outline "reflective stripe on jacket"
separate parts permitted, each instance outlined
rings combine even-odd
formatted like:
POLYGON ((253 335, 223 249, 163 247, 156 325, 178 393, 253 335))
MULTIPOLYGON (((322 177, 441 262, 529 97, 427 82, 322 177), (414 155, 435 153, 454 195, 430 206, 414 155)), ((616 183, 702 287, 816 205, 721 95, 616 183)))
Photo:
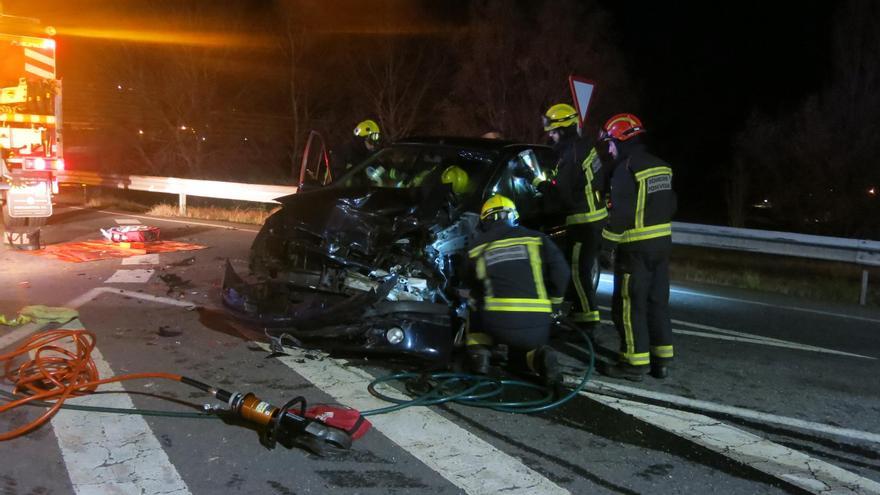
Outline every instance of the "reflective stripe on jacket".
POLYGON ((611 181, 611 207, 608 224, 603 231, 603 238, 608 242, 635 245, 642 242, 647 247, 654 244, 647 242, 655 239, 670 238, 672 233, 671 221, 676 208, 676 197, 673 187, 671 167, 661 160, 645 152, 640 144, 630 148, 612 174, 611 181))
POLYGON ((533 312, 552 313, 552 305, 561 302, 568 283, 568 267, 561 252, 551 239, 540 233, 521 227, 512 227, 499 222, 474 236, 471 244, 475 246, 468 253, 471 262, 472 296, 480 309, 489 312, 533 312))

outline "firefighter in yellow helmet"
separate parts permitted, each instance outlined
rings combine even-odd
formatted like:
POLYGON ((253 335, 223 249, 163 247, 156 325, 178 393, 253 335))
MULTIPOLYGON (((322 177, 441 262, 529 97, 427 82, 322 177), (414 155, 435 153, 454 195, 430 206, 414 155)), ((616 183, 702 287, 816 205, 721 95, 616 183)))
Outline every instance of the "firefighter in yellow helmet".
POLYGON ((479 226, 471 240, 468 253, 469 261, 468 278, 474 310, 470 318, 466 344, 469 363, 472 371, 479 373, 487 373, 491 356, 491 345, 502 344, 508 346, 508 363, 512 369, 536 371, 548 386, 557 383, 560 377, 555 351, 548 344, 554 309, 560 304, 569 280, 568 268, 562 253, 550 238, 541 233, 519 226, 517 208, 509 198, 496 194, 488 199, 482 207, 479 226))
POLYGON ((361 163, 370 157, 384 146, 381 130, 377 122, 371 119, 360 121, 352 131, 352 139, 344 153, 341 160, 334 160, 335 165, 333 172, 333 178, 339 177, 354 166, 361 163))
POLYGON ((543 116, 543 128, 552 142, 558 158, 556 171, 550 178, 536 177, 530 170, 522 169, 520 175, 530 180, 543 193, 546 208, 551 212, 564 214, 566 226, 566 253, 570 262, 572 283, 565 298, 573 303, 570 318, 591 335, 600 320, 593 278, 593 274, 598 272, 598 254, 600 250, 602 228, 608 215, 605 204, 607 174, 592 143, 578 134, 578 115, 576 109, 568 104, 560 103, 550 107, 543 116))

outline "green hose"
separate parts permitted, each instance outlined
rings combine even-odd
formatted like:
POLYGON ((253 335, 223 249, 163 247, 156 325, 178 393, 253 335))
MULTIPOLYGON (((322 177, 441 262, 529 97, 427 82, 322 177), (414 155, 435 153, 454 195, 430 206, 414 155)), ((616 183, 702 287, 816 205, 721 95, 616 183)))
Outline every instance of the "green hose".
POLYGON ((395 405, 361 412, 363 416, 382 414, 401 410, 408 407, 438 405, 451 402, 476 407, 485 408, 507 413, 524 414, 543 412, 563 405, 584 389, 592 375, 595 360, 593 347, 590 339, 583 336, 589 349, 589 363, 579 384, 566 395, 554 401, 554 391, 534 383, 518 380, 489 378, 485 376, 462 373, 441 372, 426 374, 403 372, 389 375, 375 379, 368 385, 368 391, 374 396, 395 405), (400 399, 383 394, 376 389, 377 385, 396 381, 402 383, 407 391, 416 396, 412 399, 400 399), (504 392, 517 388, 540 392, 543 396, 534 400, 512 401, 489 400, 500 397, 504 392), (420 385, 430 387, 423 394, 413 393, 420 385))

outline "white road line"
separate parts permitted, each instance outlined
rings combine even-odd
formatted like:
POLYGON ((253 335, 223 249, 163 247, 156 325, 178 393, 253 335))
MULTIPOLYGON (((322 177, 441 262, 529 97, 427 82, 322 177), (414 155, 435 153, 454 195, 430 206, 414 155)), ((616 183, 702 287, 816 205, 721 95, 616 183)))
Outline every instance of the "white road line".
MULTIPOLYGON (((369 417, 375 429, 468 494, 565 494, 569 492, 531 469, 515 458, 501 451, 439 414, 427 408, 415 407, 401 411, 369 417)), ((305 352, 285 349, 289 356, 279 357, 280 361, 341 403, 359 410, 367 410, 390 405, 368 394, 367 385, 375 378, 364 371, 353 367, 344 367, 346 361, 325 357, 320 360, 304 359, 305 352)), ((268 345, 259 344, 268 350, 268 345)))
POLYGON ((117 215, 124 214, 130 217, 154 221, 176 223, 190 225, 195 225, 212 227, 220 229, 243 231, 244 232, 258 233, 259 230, 250 229, 238 227, 232 227, 196 221, 187 221, 145 216, 141 215, 128 214, 120 212, 116 212, 103 210, 96 210, 89 208, 70 206, 69 208, 81 210, 90 210, 111 215, 117 215))
POLYGON ((137 265, 144 264, 155 265, 159 264, 159 254, 143 254, 145 255, 140 255, 128 257, 122 259, 122 265, 137 265))
MULTIPOLYGON (((118 295, 124 297, 128 297, 180 307, 187 309, 194 309, 197 305, 189 301, 147 294, 110 287, 98 287, 92 289, 77 297, 69 301, 62 306, 66 307, 76 309, 91 301, 100 295, 105 293, 118 295)), ((10 332, 0 336, 0 349, 3 349, 20 340, 42 329, 46 325, 34 323, 28 323, 10 332)))
MULTIPOLYGON (((102 494, 106 493, 139 495, 144 494, 187 494, 191 493, 144 418, 139 415, 105 414, 85 411, 61 410, 51 421, 72 485, 78 495, 102 494)), ((128 395, 123 393, 85 395, 68 400, 71 404, 123 408, 133 408, 134 404, 128 395)), ((102 379, 111 377, 115 374, 96 347, 91 354, 102 379)), ((125 391, 120 383, 100 386, 101 391, 125 391)), ((70 329, 83 328, 76 319, 74 324, 67 325, 70 329)))
POLYGON ((705 416, 632 401, 591 394, 586 395, 592 399, 698 444, 744 464, 816 494, 839 493, 880 493, 880 483, 876 482, 812 457, 705 416))
POLYGON ((845 428, 783 416, 760 412, 740 407, 731 406, 673 395, 600 380, 593 380, 586 387, 590 390, 601 392, 622 392, 631 396, 640 397, 659 401, 708 412, 723 414, 736 417, 826 434, 839 436, 867 442, 880 443, 880 434, 845 428))
POLYGON ((673 333, 722 340, 750 343, 767 346, 771 346, 791 349, 845 356, 873 360, 878 358, 840 351, 805 345, 793 343, 781 343, 768 340, 752 338, 748 338, 702 332, 689 330, 677 329, 673 329, 673 333))
POLYGON ((141 224, 140 220, 133 218, 116 218, 115 221, 118 225, 136 225, 141 224))
MULTIPOLYGON (((747 333, 724 329, 712 326, 672 319, 672 323, 713 331, 719 334, 673 328, 673 333, 678 334, 694 336, 723 340, 786 348, 805 351, 815 352, 874 360, 878 358, 810 345, 747 333)), ((613 321, 601 320, 602 323, 614 326, 613 321)), ((601 310, 611 311, 610 307, 598 306, 601 310)))
POLYGON ((116 270, 113 275, 104 282, 106 283, 147 283, 155 270, 151 269, 130 269, 126 270, 116 270))
MULTIPOLYGON (((750 300, 709 294, 682 289, 671 288, 670 292, 686 295, 735 302, 750 304, 778 309, 782 309, 826 316, 830 316, 874 323, 880 323, 880 319, 841 313, 789 306, 779 305, 750 300)), ((604 273, 600 278, 600 283, 604 283, 613 286, 613 277, 604 273)))

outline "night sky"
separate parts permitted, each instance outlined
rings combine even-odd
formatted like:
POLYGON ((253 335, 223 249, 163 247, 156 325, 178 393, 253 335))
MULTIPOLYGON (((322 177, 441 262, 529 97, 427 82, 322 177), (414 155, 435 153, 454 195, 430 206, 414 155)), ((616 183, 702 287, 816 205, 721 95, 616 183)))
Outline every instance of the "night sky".
POLYGON ((630 74, 640 87, 641 107, 638 112, 649 129, 653 149, 676 167, 678 184, 688 190, 706 194, 692 194, 685 198, 684 213, 694 220, 718 220, 718 214, 723 208, 720 186, 721 168, 732 153, 732 142, 751 112, 758 111, 774 114, 793 108, 828 82, 833 2, 778 2, 746 0, 718 2, 628 2, 602 1, 603 6, 613 13, 630 74))
MULTIPOLYGON (((774 115, 796 107, 807 97, 828 83, 832 24, 837 2, 744 0, 716 2, 694 1, 641 1, 597 0, 612 16, 613 36, 625 59, 628 73, 638 92, 639 108, 620 108, 638 114, 646 124, 653 150, 676 167, 678 185, 688 192, 682 212, 688 220, 724 222, 724 206, 719 192, 724 165, 731 159, 733 140, 754 110, 774 115)), ((468 11, 468 0, 426 1, 390 1, 368 4, 346 0, 339 2, 316 3, 310 15, 318 16, 324 26, 339 25, 343 31, 386 21, 395 14, 401 23, 454 27, 468 11)), ((146 12, 147 4, 125 0, 106 2, 92 0, 33 2, 29 0, 4 0, 7 13, 40 17, 47 23, 63 24, 77 18, 81 22, 105 22, 114 16, 146 12)), ((251 15, 265 17, 273 11, 274 1, 214 1, 217 16, 224 15, 223 5, 236 5, 239 15, 243 4, 251 15)), ((598 82, 597 99, 602 95, 601 78, 584 73, 598 82)), ((512 0, 509 5, 524 9, 528 2, 512 0)), ((544 108, 535 108, 537 126, 544 108)))

